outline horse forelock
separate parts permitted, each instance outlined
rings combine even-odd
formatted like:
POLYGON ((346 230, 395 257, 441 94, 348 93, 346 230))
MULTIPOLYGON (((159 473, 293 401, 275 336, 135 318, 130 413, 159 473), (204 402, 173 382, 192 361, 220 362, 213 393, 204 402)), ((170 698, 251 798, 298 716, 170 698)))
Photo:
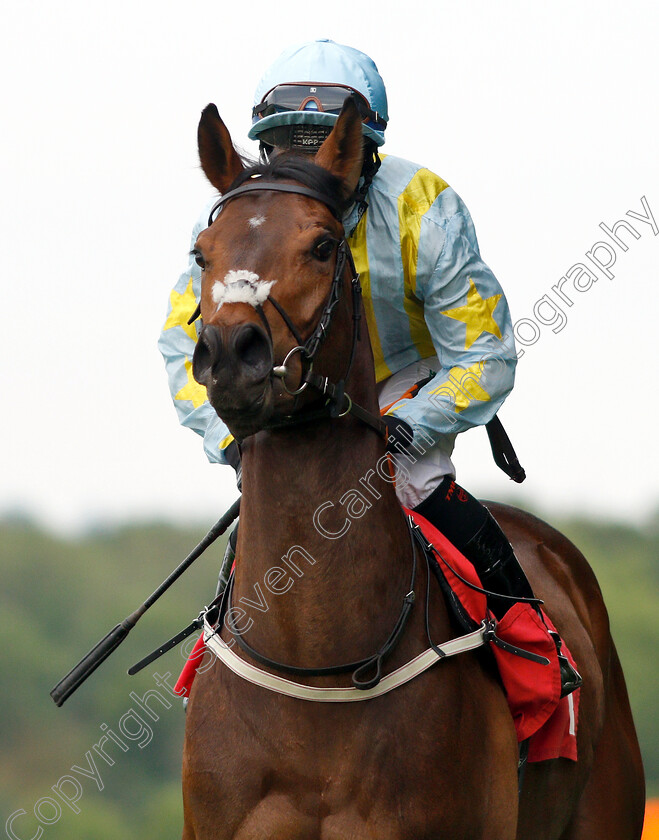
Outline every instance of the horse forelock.
POLYGON ((302 155, 294 153, 280 153, 267 163, 256 163, 244 169, 228 188, 227 193, 250 181, 255 175, 271 181, 295 181, 338 204, 343 213, 348 207, 351 199, 346 198, 344 183, 342 179, 302 155))

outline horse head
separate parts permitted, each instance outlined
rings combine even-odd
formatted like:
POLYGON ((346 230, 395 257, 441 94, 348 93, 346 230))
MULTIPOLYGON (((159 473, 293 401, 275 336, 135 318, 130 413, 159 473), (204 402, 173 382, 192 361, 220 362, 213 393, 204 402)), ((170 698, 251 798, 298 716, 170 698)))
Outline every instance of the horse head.
POLYGON ((277 155, 270 163, 245 167, 214 104, 203 111, 198 130, 199 155, 204 173, 223 196, 214 208, 220 211, 198 238, 192 253, 202 270, 201 314, 203 325, 193 359, 193 377, 206 387, 210 403, 239 440, 311 404, 319 397, 304 392, 304 375, 322 353, 323 374, 338 379, 344 375, 351 344, 353 307, 343 287, 350 287, 350 266, 341 218, 359 180, 363 160, 361 118, 354 103, 348 99, 332 131, 313 159, 289 153, 277 155))

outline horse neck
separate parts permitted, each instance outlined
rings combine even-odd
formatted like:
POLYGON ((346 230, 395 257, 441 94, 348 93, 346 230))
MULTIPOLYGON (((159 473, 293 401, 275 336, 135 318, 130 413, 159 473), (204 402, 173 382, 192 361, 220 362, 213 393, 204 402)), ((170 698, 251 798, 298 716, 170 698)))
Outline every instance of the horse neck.
MULTIPOLYGON (((283 431, 262 432, 247 441, 243 453, 243 489, 233 605, 246 608, 254 622, 249 631, 249 642, 278 658, 304 665, 362 656, 382 642, 383 627, 394 623, 409 585, 411 569, 411 548, 405 521, 388 472, 383 441, 370 429, 348 416, 283 431)), ((372 366, 360 364, 359 353, 350 382, 351 397, 374 413, 378 412, 372 366)))

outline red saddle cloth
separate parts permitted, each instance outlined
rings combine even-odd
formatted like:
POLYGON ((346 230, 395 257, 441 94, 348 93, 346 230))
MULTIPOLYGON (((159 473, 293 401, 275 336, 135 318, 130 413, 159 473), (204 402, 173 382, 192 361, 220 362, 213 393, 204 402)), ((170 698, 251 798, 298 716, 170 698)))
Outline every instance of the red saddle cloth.
MULTIPOLYGON (((556 647, 548 631, 555 631, 555 626, 544 612, 544 622, 529 604, 515 603, 496 626, 496 635, 505 642, 551 660, 548 665, 537 663, 491 645, 511 712, 519 742, 530 738, 528 761, 534 762, 561 757, 577 761, 576 737, 580 689, 564 698, 560 698, 560 672, 556 647)), ((449 585, 472 620, 480 625, 486 614, 486 597, 463 583, 453 570, 470 583, 482 586, 473 566, 428 520, 409 510, 405 510, 421 528, 426 538, 435 548, 435 558, 449 585)), ((564 642, 562 651, 576 668, 576 664, 564 642)))
MULTIPOLYGON (((492 644, 491 649, 497 663, 519 742, 529 739, 528 762, 535 762, 562 757, 577 761, 576 735, 578 720, 580 688, 565 698, 560 699, 560 673, 556 647, 548 631, 556 629, 546 614, 544 624, 531 605, 516 603, 496 626, 496 635, 505 642, 551 660, 547 666, 521 657, 492 644)), ((435 556, 442 572, 470 618, 479 625, 486 616, 486 597, 466 585, 454 572, 476 586, 482 586, 472 564, 427 520, 411 511, 405 510, 421 528, 426 538, 436 549, 435 556)), ((174 690, 181 696, 188 696, 197 671, 201 666, 205 651, 202 637, 200 637, 185 665, 174 690)), ((564 643, 562 650, 572 664, 577 666, 564 643)))

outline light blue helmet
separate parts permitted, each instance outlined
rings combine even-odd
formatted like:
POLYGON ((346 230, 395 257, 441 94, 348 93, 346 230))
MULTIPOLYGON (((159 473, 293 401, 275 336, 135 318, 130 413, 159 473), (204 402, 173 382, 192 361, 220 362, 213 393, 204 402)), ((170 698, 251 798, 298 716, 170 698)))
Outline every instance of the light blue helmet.
POLYGON ((290 47, 284 51, 264 75, 256 88, 252 127, 248 135, 252 139, 259 139, 272 143, 273 129, 290 126, 305 127, 304 131, 311 128, 313 138, 313 127, 328 127, 321 134, 326 135, 335 122, 343 100, 351 91, 357 94, 354 98, 364 118, 363 134, 380 146, 385 142, 384 133, 388 119, 387 98, 384 83, 374 62, 362 52, 328 39, 320 39, 290 47))

